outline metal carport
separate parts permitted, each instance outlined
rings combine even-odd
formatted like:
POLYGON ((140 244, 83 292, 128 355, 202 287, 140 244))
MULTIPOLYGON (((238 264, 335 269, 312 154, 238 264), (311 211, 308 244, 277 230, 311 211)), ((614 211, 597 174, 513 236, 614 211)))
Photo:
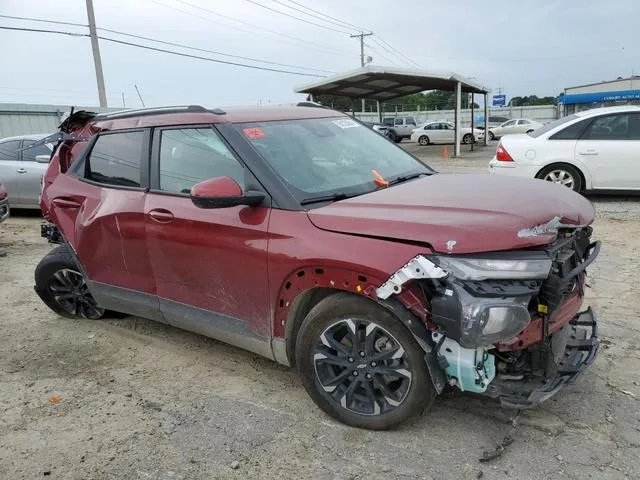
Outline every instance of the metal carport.
MULTIPOLYGON (((361 68, 332 76, 328 76, 321 80, 311 83, 298 86, 294 92, 308 94, 312 97, 325 94, 357 98, 372 99, 377 101, 379 120, 382 121, 382 114, 379 103, 414 93, 430 90, 443 90, 455 92, 455 136, 454 155, 459 157, 461 140, 460 129, 460 110, 462 93, 484 94, 484 104, 485 132, 488 115, 488 88, 453 72, 437 72, 367 65, 361 68)), ((485 135, 485 146, 487 143, 487 136, 485 135)))

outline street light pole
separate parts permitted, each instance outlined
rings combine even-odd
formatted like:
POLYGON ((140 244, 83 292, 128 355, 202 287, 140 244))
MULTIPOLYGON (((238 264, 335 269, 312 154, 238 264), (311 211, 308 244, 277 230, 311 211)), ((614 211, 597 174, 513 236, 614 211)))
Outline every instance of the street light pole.
POLYGON ((89 29, 94 61, 99 98, 100 107, 105 108, 107 107, 107 101, 106 97, 104 79, 102 67, 95 21, 93 2, 92 0, 86 0, 87 13, 88 17, 89 29))

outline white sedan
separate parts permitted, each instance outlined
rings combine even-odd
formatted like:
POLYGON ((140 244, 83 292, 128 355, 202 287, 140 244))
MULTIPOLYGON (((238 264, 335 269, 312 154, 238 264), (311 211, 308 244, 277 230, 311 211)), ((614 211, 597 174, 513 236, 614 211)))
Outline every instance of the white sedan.
POLYGON ((580 112, 549 123, 531 133, 505 136, 498 145, 496 154, 489 164, 490 174, 537 178, 563 185, 576 191, 593 190, 640 190, 640 106, 620 106, 594 109, 580 112))
MULTIPOLYGON (((413 130, 411 137, 411 141, 417 142, 421 145, 425 145, 439 143, 454 143, 455 139, 455 128, 452 122, 429 122, 413 130)), ((473 129, 466 127, 461 127, 461 137, 462 143, 469 144, 484 138, 484 130, 473 129)))
POLYGON ((492 140, 497 139, 509 134, 525 133, 529 133, 543 126, 543 124, 534 120, 521 118, 519 119, 511 119, 496 127, 489 129, 489 139, 492 140))

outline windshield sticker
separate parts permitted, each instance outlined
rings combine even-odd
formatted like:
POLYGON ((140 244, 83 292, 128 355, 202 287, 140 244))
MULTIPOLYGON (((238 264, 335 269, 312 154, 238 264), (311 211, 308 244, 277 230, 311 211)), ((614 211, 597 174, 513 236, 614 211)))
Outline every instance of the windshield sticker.
POLYGON ((247 138, 252 139, 262 139, 266 138, 266 135, 264 131, 260 128, 245 128, 244 127, 243 132, 247 138))
POLYGON ((338 119, 340 120, 336 120, 332 121, 332 123, 343 129, 351 128, 361 126, 358 123, 350 119, 338 119))

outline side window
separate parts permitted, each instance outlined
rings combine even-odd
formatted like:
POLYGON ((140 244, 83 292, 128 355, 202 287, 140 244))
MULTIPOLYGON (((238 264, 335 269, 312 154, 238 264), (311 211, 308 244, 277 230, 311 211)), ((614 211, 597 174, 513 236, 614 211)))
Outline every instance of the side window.
POLYGON ((396 118, 394 122, 395 125, 398 126, 403 125, 403 119, 401 118, 396 118))
POLYGON ((15 140, 11 141, 0 143, 0 161, 7 160, 7 161, 19 159, 19 152, 21 140, 15 140))
POLYGON ((629 114, 628 135, 628 140, 640 140, 640 114, 629 114))
POLYGON ((87 179, 108 185, 134 187, 140 187, 140 168, 144 135, 142 131, 103 134, 98 137, 86 161, 85 174, 87 179))
POLYGON ((234 157, 215 131, 210 128, 187 128, 161 130, 160 144, 159 185, 160 190, 172 193, 189 193, 193 185, 207 179, 223 176, 227 176, 236 180, 244 190, 244 168, 234 157))
POLYGON ((596 118, 587 130, 584 138, 590 140, 626 140, 629 123, 629 114, 618 114, 616 115, 609 115, 596 118))
POLYGON ((516 124, 517 120, 510 120, 502 125, 502 127, 506 127, 513 126, 516 124))
POLYGON ((591 123, 592 119, 586 119, 581 121, 574 123, 563 129, 558 132, 550 137, 549 136, 549 140, 577 140, 581 138, 587 126, 591 123))
POLYGON ((527 120, 519 120, 518 123, 518 125, 527 125, 531 123, 527 120))
MULTIPOLYGON (((39 155, 50 155, 52 151, 46 144, 42 144, 35 147, 22 150, 22 157, 23 161, 35 161, 36 159, 35 157, 39 155)), ((25 148, 32 143, 34 143, 38 140, 25 140, 22 148, 25 148)))
POLYGON ((416 124, 416 123, 413 117, 407 117, 406 122, 407 125, 411 125, 415 126, 416 124))

